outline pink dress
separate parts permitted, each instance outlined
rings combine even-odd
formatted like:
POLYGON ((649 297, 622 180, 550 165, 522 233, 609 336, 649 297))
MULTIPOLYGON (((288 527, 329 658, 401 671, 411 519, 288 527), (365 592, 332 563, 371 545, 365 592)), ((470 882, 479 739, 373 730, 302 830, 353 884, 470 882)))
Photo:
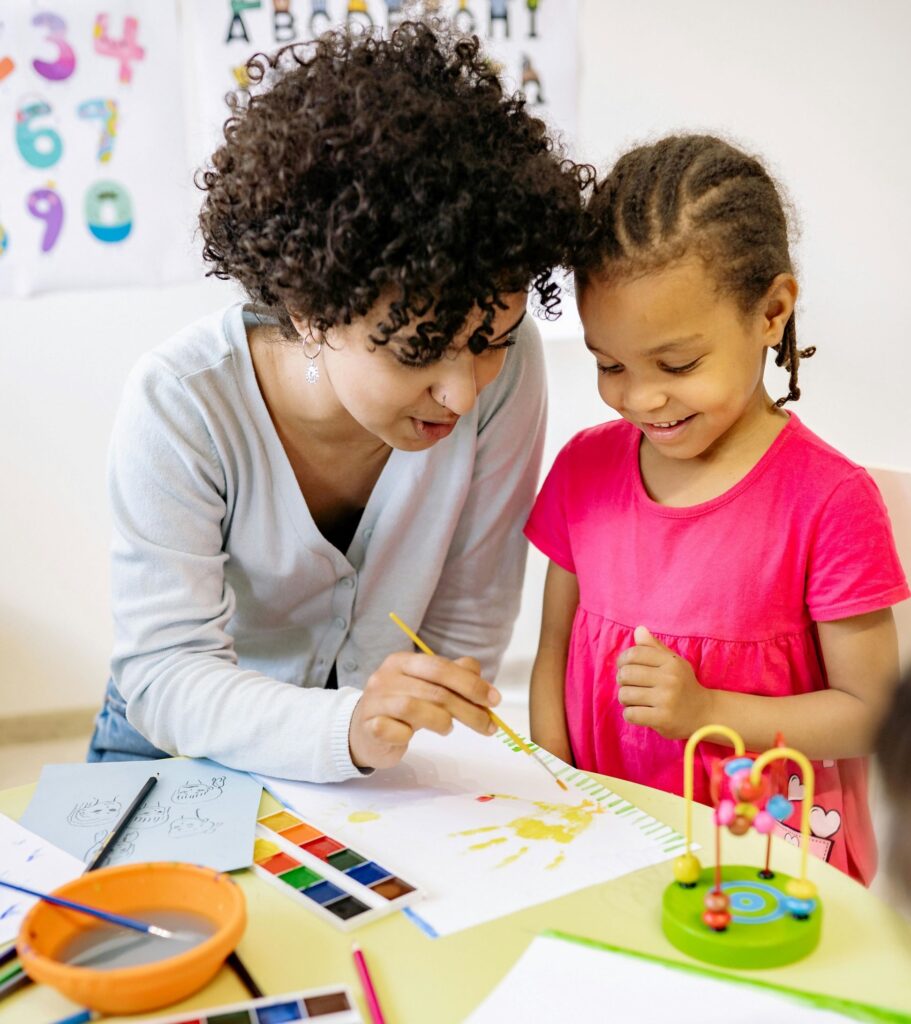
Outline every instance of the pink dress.
MULTIPOLYGON (((794 414, 756 466, 730 490, 709 501, 690 507, 667 507, 654 502, 643 488, 638 459, 641 431, 625 421, 613 421, 578 433, 561 451, 542 488, 524 532, 554 563, 577 575, 580 597, 570 639, 565 686, 565 704, 570 741, 576 766, 681 794, 684 741, 665 739, 651 729, 626 723, 616 696, 616 658, 634 643, 633 630, 638 623, 647 626, 661 641, 690 662, 700 683, 708 687, 769 696, 783 696, 824 689, 827 683, 814 623, 845 618, 888 607, 911 596, 895 549, 887 512, 876 486, 865 471, 816 437, 794 414)), ((876 848, 866 798, 866 760, 815 761, 816 789, 810 817, 814 853, 868 884, 876 869, 876 848)), ((696 754, 696 798, 709 803, 708 779, 714 757, 730 755, 730 749, 703 742, 696 754)), ((788 762, 789 795, 796 811, 779 829, 792 841, 799 832, 803 783, 798 766, 788 762)))

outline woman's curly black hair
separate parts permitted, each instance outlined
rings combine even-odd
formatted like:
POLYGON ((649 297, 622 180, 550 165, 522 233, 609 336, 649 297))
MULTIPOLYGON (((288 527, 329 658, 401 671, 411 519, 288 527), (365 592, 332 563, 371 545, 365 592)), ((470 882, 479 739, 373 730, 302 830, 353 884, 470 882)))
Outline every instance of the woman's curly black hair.
POLYGON ((382 298, 392 302, 373 340, 381 345, 408 323, 424 317, 407 340, 409 360, 423 364, 441 356, 474 308, 484 315, 468 343, 475 354, 487 348, 503 294, 533 286, 546 317, 558 316, 559 290, 549 275, 553 267, 566 264, 580 221, 583 191, 594 173, 590 167, 569 162, 520 95, 508 96, 478 41, 424 23, 404 22, 388 38, 337 30, 309 44, 292 44, 269 58, 259 53, 247 65, 254 92, 233 101, 222 144, 196 182, 206 193, 199 218, 210 275, 238 280, 255 302, 275 315, 285 336, 295 337, 291 314, 320 332, 366 314, 382 298))

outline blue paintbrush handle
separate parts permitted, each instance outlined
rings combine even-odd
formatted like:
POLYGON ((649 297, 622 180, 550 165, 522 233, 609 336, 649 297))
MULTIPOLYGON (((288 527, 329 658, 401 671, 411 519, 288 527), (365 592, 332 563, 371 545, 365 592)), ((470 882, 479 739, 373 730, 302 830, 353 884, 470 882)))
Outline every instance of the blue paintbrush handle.
POLYGON ((45 902, 73 910, 122 927, 147 934, 153 933, 154 926, 137 920, 37 891, 0 879, 0 886, 37 898, 45 902))

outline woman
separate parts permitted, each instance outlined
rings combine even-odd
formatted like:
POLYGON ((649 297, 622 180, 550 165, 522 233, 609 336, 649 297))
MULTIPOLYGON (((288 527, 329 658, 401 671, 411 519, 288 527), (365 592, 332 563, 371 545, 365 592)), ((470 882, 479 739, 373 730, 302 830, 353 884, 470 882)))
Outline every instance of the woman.
POLYGON ((209 757, 238 768, 315 781, 336 781, 398 762, 419 727, 446 734, 456 720, 482 733, 493 731, 486 710, 500 700, 493 679, 517 613, 526 554, 520 531, 535 492, 544 423, 544 379, 539 337, 524 314, 529 287, 552 316, 558 300, 548 271, 565 260, 589 170, 563 162, 541 123, 505 92, 474 40, 445 38, 425 25, 403 24, 389 39, 328 33, 307 52, 292 47, 249 67, 252 80, 266 84, 226 123, 225 140, 202 177, 204 254, 216 276, 238 280, 252 299, 189 327, 141 361, 128 382, 112 445, 110 487, 115 525, 113 556, 114 649, 112 674, 89 759, 153 757, 169 753, 209 757), (392 609, 420 631, 439 656, 417 654, 387 617, 392 609))

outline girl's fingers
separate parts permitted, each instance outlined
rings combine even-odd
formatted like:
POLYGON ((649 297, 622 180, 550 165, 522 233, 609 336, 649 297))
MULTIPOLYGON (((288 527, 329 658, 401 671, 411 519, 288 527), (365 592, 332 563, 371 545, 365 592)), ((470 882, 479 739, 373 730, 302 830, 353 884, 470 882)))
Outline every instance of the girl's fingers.
POLYGON ((620 667, 616 676, 617 682, 622 686, 651 687, 657 686, 661 675, 654 667, 627 664, 620 667))
MULTIPOLYGON (((654 693, 653 688, 647 687, 624 685, 618 689, 617 694, 619 702, 627 708, 635 707, 644 708, 650 708, 654 707, 653 701, 654 693)), ((628 717, 624 714, 625 720, 632 721, 628 717)))
POLYGON ((635 646, 624 650, 618 657, 617 662, 618 666, 631 665, 639 665, 653 667, 659 667, 667 663, 669 658, 669 653, 665 650, 658 649, 653 647, 635 646))
POLYGON ((657 728, 659 724, 659 713, 653 708, 647 707, 631 706, 624 709, 623 716, 628 723, 646 727, 657 728))

